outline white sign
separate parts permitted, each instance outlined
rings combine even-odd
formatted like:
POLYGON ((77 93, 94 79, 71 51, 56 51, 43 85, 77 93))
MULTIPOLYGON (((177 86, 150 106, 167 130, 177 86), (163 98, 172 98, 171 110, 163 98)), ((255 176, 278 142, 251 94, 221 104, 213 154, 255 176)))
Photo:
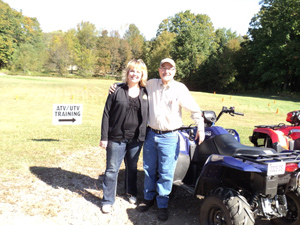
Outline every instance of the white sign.
POLYGON ((73 125, 82 124, 82 113, 83 105, 81 104, 53 104, 53 125, 73 125))

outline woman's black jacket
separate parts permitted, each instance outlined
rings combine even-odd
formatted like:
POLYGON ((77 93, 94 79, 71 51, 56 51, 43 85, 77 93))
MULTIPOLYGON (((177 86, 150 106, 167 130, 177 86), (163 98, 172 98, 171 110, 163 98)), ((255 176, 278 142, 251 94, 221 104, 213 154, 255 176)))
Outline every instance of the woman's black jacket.
MULTIPOLYGON (((101 140, 104 141, 110 140, 115 141, 124 141, 124 126, 123 128, 124 123, 128 110, 129 103, 128 88, 127 84, 118 85, 118 86, 115 92, 108 95, 105 106, 102 119, 101 134, 101 140)), ((148 123, 148 95, 147 91, 145 87, 141 87, 139 98, 141 105, 141 112, 142 122, 139 127, 139 135, 137 139, 139 141, 144 141, 145 139, 147 123, 148 123)))

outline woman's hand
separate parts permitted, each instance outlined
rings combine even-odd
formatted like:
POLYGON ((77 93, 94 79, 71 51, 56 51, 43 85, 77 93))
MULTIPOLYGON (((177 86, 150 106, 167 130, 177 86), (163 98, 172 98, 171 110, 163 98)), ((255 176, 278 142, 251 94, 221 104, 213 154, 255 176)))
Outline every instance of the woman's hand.
POLYGON ((105 149, 106 149, 108 142, 109 141, 100 141, 100 142, 99 146, 105 149))

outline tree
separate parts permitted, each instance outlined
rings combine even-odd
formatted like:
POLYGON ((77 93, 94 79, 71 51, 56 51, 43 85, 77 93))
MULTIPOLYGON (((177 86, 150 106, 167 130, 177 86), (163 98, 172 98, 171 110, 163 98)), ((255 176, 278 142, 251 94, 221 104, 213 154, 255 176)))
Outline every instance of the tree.
POLYGON ((269 89, 269 91, 283 90, 286 91, 294 91, 299 90, 298 86, 300 79, 300 29, 300 4, 299 0, 265 0, 261 2, 262 6, 259 12, 252 19, 250 25, 249 33, 251 37, 251 42, 248 48, 252 55, 255 55, 255 62, 253 70, 251 73, 259 82, 261 89, 269 89))
POLYGON ((76 61, 76 63, 80 71, 80 73, 84 76, 89 76, 93 74, 95 69, 97 60, 96 57, 96 48, 98 36, 98 32, 96 29, 95 25, 88 22, 81 22, 81 23, 77 25, 77 31, 76 36, 78 39, 79 43, 77 51, 78 53, 78 57, 76 61))
MULTIPOLYGON (((122 39, 120 39, 119 55, 120 57, 120 69, 122 70, 126 68, 128 62, 134 58, 136 58, 132 56, 132 53, 131 48, 129 44, 126 40, 122 39)), ((139 58, 145 58, 141 56, 140 57, 136 57, 139 58)))
POLYGON ((14 42, 12 38, 8 36, 4 35, 0 31, 0 69, 6 66, 8 63, 12 58, 13 53, 15 48, 14 42))
POLYGON ((82 47, 78 55, 79 60, 77 65, 78 65, 80 69, 81 75, 85 77, 93 75, 94 73, 96 63, 95 50, 86 48, 82 47))
POLYGON ((240 49, 240 43, 238 39, 233 39, 228 41, 228 43, 222 48, 222 52, 212 56, 208 61, 205 75, 206 79, 205 78, 206 83, 202 83, 202 90, 210 91, 212 90, 220 92, 226 92, 235 91, 236 87, 233 85, 237 76, 238 76, 238 72, 235 63, 237 59, 237 55, 240 49))
POLYGON ((69 47, 66 41, 63 33, 59 34, 61 35, 54 35, 49 47, 49 59, 50 65, 53 64, 55 68, 60 75, 63 75, 67 73, 67 69, 70 64, 71 64, 71 60, 69 47))
POLYGON ((118 32, 116 31, 111 31, 108 45, 109 47, 110 53, 111 59, 110 57, 111 65, 110 70, 112 73, 114 75, 122 70, 121 65, 121 58, 119 48, 120 50, 120 36, 118 32))
POLYGON ((237 36, 235 32, 233 34, 229 28, 229 30, 223 29, 217 29, 215 32, 216 51, 212 53, 206 61, 202 65, 197 73, 197 75, 192 78, 192 82, 193 86, 192 89, 206 91, 212 91, 225 92, 230 91, 233 89, 235 80, 238 75, 238 72, 236 67, 236 63, 238 59, 237 56, 240 50, 240 45, 242 41, 242 38, 237 36))
POLYGON ((222 29, 217 29, 215 32, 215 40, 217 44, 217 51, 218 53, 222 53, 226 47, 229 42, 234 39, 236 39, 241 43, 243 41, 242 37, 238 36, 237 36, 236 32, 232 32, 231 29, 221 28, 222 29))
POLYGON ((43 67, 46 60, 46 47, 44 42, 43 37, 42 31, 39 26, 39 23, 36 18, 32 18, 23 16, 21 20, 22 34, 22 41, 20 38, 20 42, 17 42, 17 47, 12 59, 12 68, 19 69, 26 71, 42 71, 43 67))
POLYGON ((34 70, 35 69, 33 65, 37 61, 37 57, 35 53, 36 53, 33 46, 31 44, 25 43, 23 44, 21 44, 14 53, 14 57, 15 59, 13 64, 14 64, 13 68, 16 70, 23 70, 25 74, 26 73, 29 73, 30 70, 34 70))
POLYGON ((0 1, 0 68, 7 66, 9 62, 12 58, 14 51, 17 46, 18 40, 16 39, 16 35, 20 29, 20 23, 19 21, 22 16, 21 13, 18 12, 10 8, 10 6, 6 3, 5 3, 1 0, 0 1))
POLYGON ((104 30, 99 38, 97 42, 97 59, 96 66, 95 70, 96 74, 107 74, 110 70, 111 63, 110 58, 111 60, 111 54, 108 46, 110 37, 108 37, 108 31, 106 30, 104 30))
POLYGON ((7 65, 10 59, 11 60, 12 59, 12 55, 16 46, 15 44, 16 42, 13 35, 13 29, 17 26, 17 22, 15 18, 17 12, 12 10, 7 3, 5 3, 1 0, 0 1, 0 69, 7 65))
POLYGON ((71 29, 67 31, 64 36, 64 40, 67 46, 69 57, 69 64, 71 69, 71 73, 73 73, 73 66, 76 66, 76 64, 79 60, 79 56, 78 55, 80 47, 79 40, 76 35, 76 31, 75 29, 71 29))
POLYGON ((125 33, 124 35, 124 39, 128 42, 130 47, 131 47, 132 57, 136 59, 142 58, 143 56, 143 48, 145 40, 145 39, 141 34, 138 28, 134 24, 130 24, 128 29, 125 33))
POLYGON ((158 70, 160 61, 164 58, 171 57, 171 52, 172 44, 176 35, 175 33, 171 33, 167 31, 162 31, 157 37, 156 39, 151 42, 151 49, 150 51, 148 63, 147 62, 149 78, 154 77, 159 77, 158 74, 158 70))
POLYGON ((76 36, 78 39, 81 46, 87 49, 94 49, 96 46, 98 34, 98 32, 96 29, 95 25, 89 22, 83 22, 83 21, 77 25, 77 31, 76 36))
POLYGON ((243 40, 240 45, 241 46, 240 51, 236 52, 235 63, 235 67, 237 70, 238 75, 237 75, 235 80, 233 84, 236 91, 242 93, 248 92, 254 90, 257 92, 259 88, 259 79, 255 76, 251 75, 251 74, 253 70, 256 59, 256 54, 252 51, 250 51, 251 47, 251 41, 249 36, 245 35, 243 38, 243 40))
POLYGON ((171 54, 177 65, 177 76, 182 80, 189 82, 193 76, 195 76, 199 68, 204 61, 215 51, 216 47, 215 37, 214 30, 212 23, 210 19, 207 15, 193 14, 189 11, 185 11, 177 14, 171 20, 170 31, 176 33, 171 54))
POLYGON ((21 70, 25 73, 30 73, 30 71, 42 71, 45 63, 46 61, 46 51, 44 43, 40 42, 41 43, 33 43, 35 44, 27 43, 21 43, 19 47, 15 50, 12 59, 12 64, 11 68, 14 70, 21 70))
POLYGON ((36 18, 27 17, 22 15, 22 12, 18 12, 10 8, 9 5, 0 0, 0 68, 9 65, 10 62, 12 62, 12 68, 19 68, 23 70, 29 67, 29 60, 31 63, 31 69, 40 70, 43 63, 44 48, 43 35, 39 23, 36 18), (18 60, 16 60, 16 56, 22 57, 18 60), (29 58, 28 55, 30 55, 34 58, 29 58), (37 62, 33 62, 34 59, 38 60, 37 62), (17 62, 17 65, 13 64, 17 62))

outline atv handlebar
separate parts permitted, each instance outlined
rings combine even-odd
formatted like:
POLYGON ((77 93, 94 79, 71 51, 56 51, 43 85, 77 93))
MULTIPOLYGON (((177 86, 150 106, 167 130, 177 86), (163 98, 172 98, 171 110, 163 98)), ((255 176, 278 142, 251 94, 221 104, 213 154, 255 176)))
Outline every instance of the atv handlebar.
POLYGON ((233 114, 237 115, 244 116, 244 113, 240 113, 236 112, 233 114))
POLYGON ((230 113, 228 114, 232 116, 237 115, 244 116, 244 113, 235 112, 235 107, 231 107, 227 108, 228 107, 223 106, 222 110, 217 117, 216 122, 217 122, 223 113, 230 113))

